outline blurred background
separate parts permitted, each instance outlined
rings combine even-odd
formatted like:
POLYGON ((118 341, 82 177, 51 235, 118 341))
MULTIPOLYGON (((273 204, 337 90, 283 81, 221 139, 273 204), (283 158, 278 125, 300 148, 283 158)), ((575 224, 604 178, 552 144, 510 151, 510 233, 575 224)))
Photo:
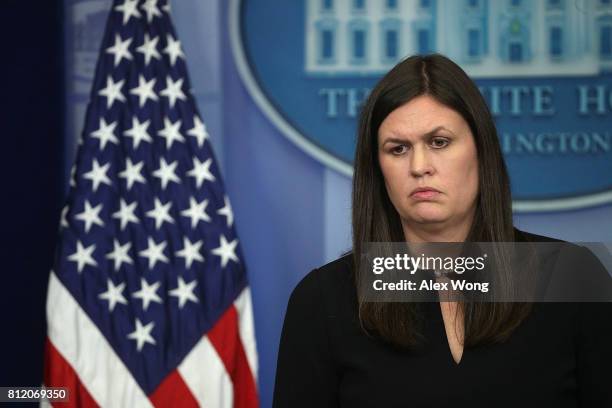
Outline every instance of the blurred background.
MULTIPOLYGON (((207 127, 233 209, 251 285, 259 361, 260 406, 270 406, 279 337, 287 299, 295 284, 310 270, 332 260, 350 248, 350 219, 351 165, 359 105, 378 78, 404 56, 416 53, 441 52, 456 61, 476 80, 495 117, 501 142, 511 174, 517 228, 570 241, 612 242, 612 2, 604 0, 436 0, 306 0, 286 2, 267 0, 173 0, 171 16, 186 57, 194 96, 207 127)), ((111 0, 75 0, 32 2, 5 0, 0 5, 0 31, 3 42, 1 132, 4 142, 1 178, 4 187, 3 280, 0 290, 2 333, 0 380, 2 386, 36 386, 42 382, 46 289, 76 145, 81 133, 107 17, 112 4, 111 0)))

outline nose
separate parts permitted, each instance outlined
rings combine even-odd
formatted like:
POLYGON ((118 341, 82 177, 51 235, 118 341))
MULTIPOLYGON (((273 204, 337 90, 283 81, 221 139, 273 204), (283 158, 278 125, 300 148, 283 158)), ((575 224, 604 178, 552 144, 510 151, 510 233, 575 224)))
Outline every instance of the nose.
POLYGON ((410 163, 410 171, 412 176, 417 177, 422 177, 426 175, 430 176, 434 174, 434 168, 431 161, 430 153, 426 147, 420 144, 413 146, 412 155, 410 163))

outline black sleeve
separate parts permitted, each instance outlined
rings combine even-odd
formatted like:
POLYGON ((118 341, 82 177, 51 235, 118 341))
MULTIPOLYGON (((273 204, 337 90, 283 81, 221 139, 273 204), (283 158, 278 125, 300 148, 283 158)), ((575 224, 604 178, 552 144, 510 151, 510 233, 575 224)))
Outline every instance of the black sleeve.
MULTIPOLYGON (((577 341, 577 370, 580 408, 612 407, 612 302, 586 302, 578 304, 577 341)), ((590 251, 586 250, 586 254, 584 258, 584 269, 595 274, 603 285, 609 286, 612 279, 601 263, 590 251)))
POLYGON ((330 350, 327 326, 327 318, 323 297, 317 276, 320 271, 315 270, 310 273, 296 286, 289 299, 282 332, 278 356, 273 406, 275 408, 295 408, 304 407, 313 408, 338 407, 337 396, 338 378, 330 350))

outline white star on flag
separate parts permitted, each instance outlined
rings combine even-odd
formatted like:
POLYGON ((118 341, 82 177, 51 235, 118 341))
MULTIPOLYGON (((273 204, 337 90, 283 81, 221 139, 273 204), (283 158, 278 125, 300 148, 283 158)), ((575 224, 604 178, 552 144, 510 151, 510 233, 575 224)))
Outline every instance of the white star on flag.
POLYGON ((113 251, 108 253, 105 257, 114 261, 114 267, 115 271, 119 271, 122 263, 133 264, 132 260, 128 253, 131 247, 131 243, 129 241, 122 245, 120 243, 117 239, 113 239, 113 251))
POLYGON ((107 291, 99 294, 98 298, 109 301, 109 310, 111 313, 114 309, 117 303, 127 304, 127 300, 125 298, 122 293, 125 287, 125 283, 120 283, 116 287, 110 278, 107 281, 107 291))
POLYGON ((167 184, 171 181, 176 183, 180 183, 180 178, 175 174, 175 170, 178 164, 178 161, 168 164, 163 157, 160 160, 160 167, 152 173, 154 176, 160 179, 161 185, 163 190, 166 190, 167 184))
POLYGON ((164 205, 162 205, 159 199, 155 197, 154 209, 146 212, 147 216, 155 219, 155 226, 157 231, 165 221, 169 223, 174 223, 174 219, 169 215, 169 212, 172 204, 171 200, 164 205))
POLYGON ((124 79, 114 82, 110 74, 106 82, 106 88, 101 89, 98 94, 107 98, 107 108, 110 108, 113 104, 115 100, 119 100, 121 102, 125 102, 126 100, 125 96, 122 94, 121 89, 125 81, 124 79))
POLYGON ((193 157, 193 168, 187 172, 187 175, 195 178, 197 187, 200 188, 204 180, 215 181, 216 179, 212 174, 209 169, 212 163, 212 159, 210 158, 201 163, 197 157, 193 157))
POLYGON ((97 266, 97 262, 95 260, 92 256, 96 246, 96 244, 93 244, 85 249, 81 241, 77 241, 77 245, 76 252, 68 256, 68 260, 75 262, 77 262, 77 269, 80 274, 85 266, 85 265, 89 265, 95 267, 97 266))
POLYGON ((174 141, 182 142, 186 141, 180 132, 180 128, 182 121, 178 120, 172 124, 168 117, 164 117, 164 128, 159 131, 158 135, 166 139, 166 148, 170 149, 174 141))
POLYGON ((140 320, 136 317, 135 324, 135 331, 128 334, 127 338, 137 341, 137 349, 140 353, 145 343, 148 343, 154 345, 156 344, 155 339, 152 337, 151 332, 155 325, 153 321, 149 322, 147 325, 143 326, 140 320))
POLYGON ((92 169, 88 172, 83 174, 83 177, 92 181, 93 187, 93 191, 96 192, 100 184, 103 183, 111 186, 112 184, 106 173, 110 166, 110 162, 102 166, 99 165, 97 159, 93 159, 92 165, 92 169))
POLYGON ((145 104, 148 99, 150 99, 154 101, 158 101, 158 97, 155 93, 154 88, 156 80, 154 77, 147 82, 142 74, 138 76, 138 86, 130 90, 130 94, 137 95, 139 99, 139 107, 142 108, 145 104))
POLYGON ((70 178, 69 186, 74 187, 76 186, 76 165, 72 164, 74 165, 71 167, 70 178))
POLYGON ((91 137, 94 138, 99 139, 100 143, 100 149, 103 150, 108 142, 115 144, 117 144, 120 142, 114 134, 115 129, 117 125, 117 121, 107 124, 103 117, 100 120, 100 125, 98 129, 91 133, 91 137))
POLYGON ((193 292, 194 289, 197 284, 197 280, 194 280, 187 284, 185 282, 182 277, 178 276, 178 287, 168 292, 170 296, 178 297, 179 303, 179 309, 182 309, 188 300, 198 304, 198 299, 193 292))
POLYGON ((161 91, 160 95, 167 97, 169 101, 170 108, 174 108, 175 102, 176 104, 177 99, 186 100, 186 97, 182 90, 182 86, 184 81, 182 78, 178 79, 175 83, 170 76, 166 76, 166 88, 161 91))
POLYGON ((196 138, 198 147, 202 147, 204 142, 209 136, 207 130, 206 125, 202 123, 202 122, 198 116, 194 116, 194 127, 187 132, 188 135, 196 138))
POLYGON ((181 48, 181 44, 179 40, 175 40, 171 35, 167 35, 167 45, 163 52, 169 56, 171 66, 175 66, 174 65, 179 57, 184 59, 185 56, 181 48))
POLYGON ((141 141, 151 143, 152 139, 147 130, 151 120, 147 120, 141 123, 135 115, 132 119, 132 128, 124 132, 124 136, 133 138, 133 145, 134 149, 137 149, 141 141))
POLYGON ((69 225, 67 219, 67 214, 69 210, 69 208, 67 204, 62 210, 60 220, 60 226, 63 228, 67 228, 69 225))
POLYGON ((211 253, 220 257, 221 257, 221 266, 224 268, 230 260, 231 260, 237 263, 239 262, 238 258, 235 253, 235 250, 238 243, 238 239, 234 239, 232 242, 228 242, 222 233, 220 236, 220 246, 217 248, 211 250, 211 253))
POLYGON ((146 183, 146 179, 140 173, 145 161, 138 162, 140 163, 133 164, 130 158, 126 158, 126 166, 124 170, 117 175, 121 178, 125 178, 128 191, 132 188, 132 185, 136 182, 142 183, 142 184, 146 183))
POLYGON ((141 7, 145 12, 147 16, 147 22, 151 22, 152 21, 154 17, 161 17, 162 15, 160 11, 157 7, 157 0, 146 0, 142 5, 141 7))
POLYGON ((232 226, 233 222, 233 212, 230 203, 229 199, 226 194, 226 196, 224 196, 224 203, 225 203, 224 207, 223 207, 217 211, 217 213, 226 217, 226 220, 228 228, 232 226))
POLYGON ((167 241, 161 241, 158 245, 150 236, 148 239, 148 245, 147 249, 140 251, 139 254, 140 256, 148 259, 148 265, 149 269, 153 269, 157 262, 169 263, 168 259, 163 252, 167 244, 167 241))
POLYGON ((194 197, 190 197, 190 208, 181 211, 181 215, 187 217, 191 218, 191 228, 194 230, 200 220, 207 222, 210 222, 211 220, 209 216, 206 212, 206 208, 208 204, 208 200, 204 199, 202 202, 198 203, 194 197))
POLYGON ((135 298, 141 299, 143 303, 143 310, 146 311, 151 302, 162 303, 162 300, 156 292, 160 285, 159 281, 149 285, 145 278, 141 278, 141 288, 138 292, 133 292, 132 296, 135 298))
POLYGON ((120 230, 124 230, 128 223, 130 222, 138 224, 139 220, 134 213, 137 205, 136 201, 128 205, 122 197, 120 200, 120 209, 116 212, 112 214, 112 217, 120 220, 120 230))
POLYGON ((128 22, 131 17, 140 18, 141 16, 140 12, 137 10, 138 0, 125 0, 124 3, 115 7, 115 10, 121 12, 123 15, 123 20, 122 22, 124 26, 128 22))
POLYGON ((76 215, 75 214, 75 219, 82 220, 85 224, 85 232, 89 232, 90 228, 94 224, 104 227, 105 224, 99 216, 99 214, 103 207, 102 202, 95 207, 91 206, 87 199, 84 204, 84 211, 76 215))
POLYGON ((132 55, 129 50, 129 46, 132 42, 132 38, 128 38, 123 42, 119 34, 115 34, 115 42, 113 46, 106 49, 106 53, 113 54, 114 60, 114 66, 117 66, 121 61, 124 58, 128 60, 132 60, 133 59, 132 55))
POLYGON ((202 240, 192 243, 187 237, 183 237, 183 249, 175 252, 176 256, 184 258, 187 269, 189 269, 194 261, 204 262, 204 258, 199 252, 203 244, 202 240))
POLYGON ((136 51, 143 54, 145 62, 145 67, 149 64, 152 58, 157 59, 161 59, 161 55, 157 49, 157 44, 159 40, 158 36, 154 37, 151 39, 148 33, 145 33, 142 45, 136 48, 136 51))

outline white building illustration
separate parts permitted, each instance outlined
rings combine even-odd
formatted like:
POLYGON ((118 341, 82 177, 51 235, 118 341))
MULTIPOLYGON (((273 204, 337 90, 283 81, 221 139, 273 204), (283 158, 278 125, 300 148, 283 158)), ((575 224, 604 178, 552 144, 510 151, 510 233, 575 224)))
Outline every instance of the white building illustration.
POLYGON ((612 71, 612 0, 305 0, 305 72, 312 76, 372 75, 386 72, 397 62, 409 55, 439 52, 456 61, 473 77, 594 75, 604 71, 612 71))

